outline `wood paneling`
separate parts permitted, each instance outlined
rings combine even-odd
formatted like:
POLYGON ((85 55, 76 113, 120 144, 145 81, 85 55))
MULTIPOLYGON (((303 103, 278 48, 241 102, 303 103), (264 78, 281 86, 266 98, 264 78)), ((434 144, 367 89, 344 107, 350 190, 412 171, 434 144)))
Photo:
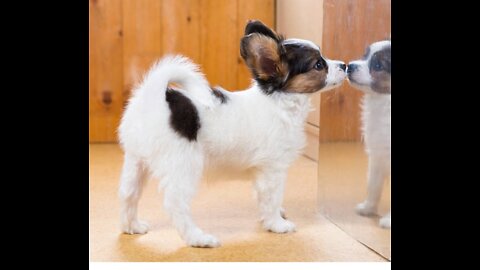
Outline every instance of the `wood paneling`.
POLYGON ((163 3, 162 18, 164 18, 161 23, 162 29, 162 36, 163 54, 171 53, 174 54, 179 53, 191 58, 196 63, 201 63, 200 52, 200 24, 201 20, 200 13, 200 2, 196 0, 164 0, 163 3))
POLYGON ((237 89, 237 72, 238 68, 237 59, 237 44, 239 41, 236 35, 237 31, 237 1, 225 0, 202 0, 200 9, 201 15, 201 40, 200 51, 201 55, 202 69, 206 74, 211 85, 220 85, 229 90, 237 89))
MULTIPOLYGON (((360 58, 368 45, 376 41, 388 38, 391 30, 391 0, 324 0, 323 54, 332 59, 338 59, 346 62, 360 58)), ((361 92, 354 89, 345 82, 339 89, 321 94, 320 131, 320 141, 359 141, 361 136, 360 125, 360 100, 362 96, 361 92)))
POLYGON ((132 89, 142 78, 143 73, 163 54, 162 45, 162 1, 154 0, 123 0, 123 24, 124 46, 123 62, 124 80, 123 89, 126 102, 132 89))
POLYGON ((90 0, 90 80, 89 84, 90 102, 90 142, 117 142, 116 131, 123 108, 135 84, 139 82, 152 63, 167 53, 182 53, 200 65, 212 85, 218 84, 229 90, 245 89, 249 84, 250 76, 240 57, 239 48, 240 37, 248 19, 260 19, 272 27, 274 20, 274 0, 105 0, 90 0))
POLYGON ((89 134, 90 140, 101 142, 112 141, 116 140, 116 136, 115 131, 118 125, 123 105, 123 78, 122 53, 123 49, 122 34, 122 1, 114 0, 92 0, 89 4, 90 17, 89 20, 89 90, 89 134))

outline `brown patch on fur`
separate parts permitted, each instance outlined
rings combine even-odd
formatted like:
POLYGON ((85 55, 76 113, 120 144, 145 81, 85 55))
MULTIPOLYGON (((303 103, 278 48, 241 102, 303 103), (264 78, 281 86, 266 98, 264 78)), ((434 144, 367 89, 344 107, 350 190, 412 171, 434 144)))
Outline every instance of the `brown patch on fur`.
POLYGON ((369 61, 369 66, 370 74, 372 78, 371 89, 376 92, 384 94, 391 94, 391 49, 390 45, 385 47, 381 50, 373 54, 369 61), (377 64, 380 68, 376 67, 377 64))
POLYGON ((288 92, 297 93, 312 93, 321 90, 326 85, 327 71, 326 69, 319 70, 313 69, 307 72, 299 74, 288 80, 286 84, 283 89, 288 92))
POLYGON ((282 77, 286 75, 287 71, 287 66, 280 61, 279 45, 276 40, 260 34, 254 33, 247 36, 242 39, 241 54, 256 77, 262 80, 267 80, 273 77, 282 77))
POLYGON ((371 71, 370 73, 372 77, 373 80, 371 84, 371 87, 373 91, 384 94, 391 94, 391 75, 385 71, 381 71, 377 72, 371 71))

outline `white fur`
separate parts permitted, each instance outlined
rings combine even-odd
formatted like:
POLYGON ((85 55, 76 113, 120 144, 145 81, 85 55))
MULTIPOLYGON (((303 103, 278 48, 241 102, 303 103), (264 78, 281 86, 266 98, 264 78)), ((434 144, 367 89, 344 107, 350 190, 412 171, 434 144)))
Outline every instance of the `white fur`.
MULTIPOLYGON (((390 41, 383 41, 374 43, 370 47, 370 53, 367 59, 354 61, 348 63, 357 65, 357 68, 351 75, 354 81, 350 80, 351 84, 365 93, 362 105, 362 127, 366 150, 369 157, 368 168, 368 184, 367 197, 365 201, 357 205, 356 212, 362 215, 369 215, 376 214, 381 195, 384 182, 391 175, 391 94, 384 94, 373 91, 370 87, 372 80, 368 66, 371 55, 390 43, 390 41)), ((391 224, 391 215, 390 210, 385 216, 381 218, 379 223, 381 227, 390 228, 391 224)))
MULTIPOLYGON (((226 165, 238 167, 242 169, 253 168, 256 172, 256 180, 255 184, 263 226, 267 230, 278 233, 293 232, 296 225, 282 217, 282 201, 288 167, 300 153, 305 144, 304 125, 310 106, 308 95, 276 92, 268 96, 262 92, 256 84, 244 91, 234 92, 222 91, 227 98, 227 103, 221 104, 216 97, 211 94, 208 83, 195 65, 185 58, 178 56, 174 57, 170 56, 165 58, 153 67, 146 76, 143 82, 135 91, 124 113, 119 130, 119 138, 125 152, 125 159, 119 193, 122 205, 121 211, 123 231, 127 233, 145 233, 149 227, 137 219, 137 206, 147 171, 160 180, 160 186, 164 193, 164 206, 181 236, 190 246, 203 247, 215 247, 221 245, 215 237, 205 233, 195 225, 190 214, 190 203, 201 177, 205 165, 215 166, 226 165), (168 83, 179 83, 182 87, 182 93, 191 99, 198 111, 201 124, 196 141, 189 141, 176 133, 169 125, 170 110, 165 99, 165 93, 168 83)), ((335 73, 328 83, 338 84, 345 78, 345 74, 335 73)), ((340 68, 331 66, 331 70, 340 68)))
POLYGON ((321 90, 324 91, 330 90, 337 87, 342 83, 346 76, 346 75, 345 71, 340 68, 340 65, 345 63, 344 62, 333 60, 326 59, 327 64, 329 68, 329 72, 328 72, 326 80, 326 87, 325 87, 321 90))

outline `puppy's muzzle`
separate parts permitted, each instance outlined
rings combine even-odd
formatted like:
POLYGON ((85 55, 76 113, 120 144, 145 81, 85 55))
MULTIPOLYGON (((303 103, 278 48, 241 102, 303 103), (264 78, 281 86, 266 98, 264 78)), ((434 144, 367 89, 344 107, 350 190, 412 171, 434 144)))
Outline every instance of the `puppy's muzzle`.
POLYGON ((358 69, 358 65, 354 64, 349 64, 347 67, 347 71, 346 69, 347 74, 350 74, 354 72, 358 69))

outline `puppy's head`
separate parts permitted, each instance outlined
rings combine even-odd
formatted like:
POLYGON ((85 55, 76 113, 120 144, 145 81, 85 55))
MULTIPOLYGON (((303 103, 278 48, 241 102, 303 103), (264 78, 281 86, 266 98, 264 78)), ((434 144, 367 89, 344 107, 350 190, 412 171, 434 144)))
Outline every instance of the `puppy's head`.
POLYGON ((391 94, 391 41, 387 40, 373 43, 366 50, 365 54, 362 59, 356 60, 349 63, 347 69, 348 78, 351 85, 368 93, 372 93, 373 92, 383 94, 391 94))
POLYGON ((243 58, 251 71, 252 75, 260 87, 265 93, 270 94, 276 91, 292 93, 312 93, 332 89, 340 85, 346 76, 345 70, 346 66, 344 62, 328 60, 321 55, 319 47, 310 41, 298 39, 285 39, 259 21, 249 21, 245 29, 245 35, 241 40, 240 51, 243 58))

